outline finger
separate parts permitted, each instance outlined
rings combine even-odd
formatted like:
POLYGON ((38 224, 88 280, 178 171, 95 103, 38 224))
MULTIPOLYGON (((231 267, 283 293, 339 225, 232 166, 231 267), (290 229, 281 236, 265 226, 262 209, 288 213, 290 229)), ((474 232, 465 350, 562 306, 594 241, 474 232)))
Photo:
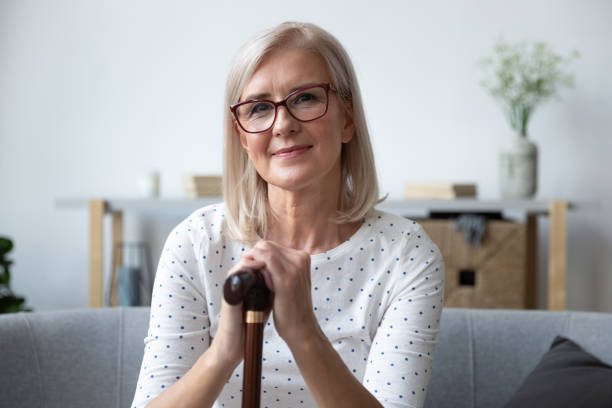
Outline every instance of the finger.
POLYGON ((265 263, 261 261, 253 259, 241 259, 237 264, 228 271, 227 276, 228 276, 240 270, 247 269, 252 270, 256 270, 265 267, 265 263))
POLYGON ((259 241, 256 245, 243 254, 242 259, 246 261, 260 261, 265 263, 269 260, 271 255, 269 249, 269 245, 265 244, 262 244, 262 241, 259 241))
POLYGON ((266 245, 264 240, 260 240, 257 242, 249 249, 243 254, 243 257, 250 256, 252 256, 253 251, 255 250, 264 248, 266 245))
POLYGON ((257 261, 262 262, 263 266, 260 270, 264 278, 265 283, 269 290, 273 292, 275 287, 274 282, 273 271, 277 271, 280 269, 273 266, 275 263, 269 253, 259 248, 251 248, 251 254, 256 262, 257 261))
POLYGON ((256 270, 264 268, 266 264, 265 263, 264 261, 253 259, 248 259, 243 261, 240 265, 241 265, 240 269, 242 270, 246 269, 251 270, 256 270))
POLYGON ((286 257, 284 253, 273 250, 270 250, 269 245, 265 248, 255 247, 251 249, 250 257, 251 255, 255 261, 260 261, 264 263, 266 267, 271 273, 282 272, 282 265, 286 259, 286 257))
POLYGON ((266 285, 272 294, 274 291, 274 285, 273 280, 269 271, 268 268, 264 267, 261 271, 262 271, 262 275, 264 279, 264 281, 266 285))

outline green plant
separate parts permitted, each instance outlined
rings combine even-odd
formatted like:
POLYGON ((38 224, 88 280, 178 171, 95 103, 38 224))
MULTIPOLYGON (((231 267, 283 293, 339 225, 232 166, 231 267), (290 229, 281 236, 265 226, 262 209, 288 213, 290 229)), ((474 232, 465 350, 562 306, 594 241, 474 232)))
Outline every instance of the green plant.
POLYGON ((562 86, 573 87, 574 83, 574 77, 565 71, 567 65, 573 60, 580 56, 576 49, 569 56, 564 57, 555 53, 543 42, 509 44, 500 37, 494 47, 494 56, 480 59, 480 65, 486 76, 480 83, 494 98, 500 102, 503 110, 509 121, 512 128, 522 136, 526 136, 526 130, 528 122, 535 107, 551 97, 558 97, 558 91, 562 86))
POLYGON ((10 266, 13 262, 5 257, 13 248, 13 242, 9 239, 4 237, 0 237, 0 266, 2 269, 0 272, 0 313, 12 313, 22 311, 31 311, 31 309, 24 307, 25 298, 14 295, 10 288, 10 266))

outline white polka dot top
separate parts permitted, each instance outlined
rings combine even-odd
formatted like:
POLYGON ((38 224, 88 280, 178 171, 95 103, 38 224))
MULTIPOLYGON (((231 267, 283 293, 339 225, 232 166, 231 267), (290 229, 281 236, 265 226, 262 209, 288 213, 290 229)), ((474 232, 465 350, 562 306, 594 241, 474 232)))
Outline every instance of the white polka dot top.
MULTIPOLYGON (((323 331, 350 371, 384 407, 422 407, 426 396, 443 303, 444 267, 440 251, 416 222, 374 209, 352 237, 332 250, 311 256, 312 297, 314 312, 323 331)), ((222 232, 224 204, 216 204, 196 210, 170 232, 160 258, 154 285, 148 334, 144 341, 144 355, 132 407, 143 407, 184 375, 208 347, 217 330, 222 298, 222 287, 228 271, 250 247, 227 238, 222 232)), ((271 317, 265 325, 262 366, 261 407, 316 407, 315 402, 303 379, 288 347, 278 335, 271 317)), ((230 378, 215 403, 215 407, 241 407, 242 368, 241 363, 230 378)))

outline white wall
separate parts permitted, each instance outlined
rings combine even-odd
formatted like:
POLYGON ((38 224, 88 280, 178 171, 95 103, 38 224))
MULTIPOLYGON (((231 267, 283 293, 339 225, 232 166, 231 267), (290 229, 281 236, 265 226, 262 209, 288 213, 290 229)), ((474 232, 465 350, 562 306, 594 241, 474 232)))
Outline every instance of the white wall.
MULTIPOLYGON (((560 198, 592 203, 591 207, 572 212, 569 219, 568 308, 612 312, 612 239, 611 201, 612 55, 612 3, 608 1, 411 1, 368 2, 364 1, 254 2, 148 1, 84 1, 0 0, 0 234, 12 237, 16 242, 13 288, 38 310, 87 306, 88 224, 86 210, 60 210, 55 207, 56 197, 135 197, 138 177, 157 167, 162 172, 162 197, 182 197, 181 176, 186 172, 220 173, 222 96, 226 72, 233 53, 254 32, 285 20, 314 21, 338 37, 353 57, 363 92, 383 191, 399 199, 406 181, 477 181, 482 198, 497 198, 497 152, 508 139, 511 131, 494 102, 478 85, 481 74, 475 63, 490 52, 495 38, 502 33, 508 40, 543 39, 564 55, 576 47, 583 56, 573 66, 577 88, 562 93, 562 102, 550 102, 536 111, 528 132, 541 149, 539 198, 560 198)), ((153 221, 151 217, 126 214, 126 239, 148 238, 154 248, 154 265, 165 236, 180 217, 153 221)), ((545 267, 547 222, 541 222, 542 263, 545 267)))

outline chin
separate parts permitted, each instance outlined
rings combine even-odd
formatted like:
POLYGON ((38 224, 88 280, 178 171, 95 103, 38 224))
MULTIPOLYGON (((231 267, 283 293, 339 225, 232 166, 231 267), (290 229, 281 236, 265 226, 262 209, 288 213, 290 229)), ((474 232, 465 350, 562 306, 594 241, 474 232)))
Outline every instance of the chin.
POLYGON ((264 178, 269 184, 281 189, 289 191, 297 191, 311 187, 315 187, 322 190, 326 184, 332 182, 332 177, 334 181, 338 180, 332 176, 333 172, 326 171, 309 166, 306 168, 295 168, 291 169, 285 168, 277 169, 271 173, 275 174, 272 177, 264 178))
POLYGON ((320 183, 321 182, 311 175, 303 174, 289 174, 273 177, 268 180, 268 184, 284 190, 293 191, 298 191, 311 185, 320 183))
POLYGON ((303 164, 300 166, 270 166, 266 180, 271 184, 281 187, 289 186, 296 183, 300 184, 313 179, 317 175, 315 175, 311 166, 304 166, 303 164))
POLYGON ((268 184, 281 189, 289 191, 298 191, 313 183, 308 181, 298 179, 296 180, 288 180, 284 179, 282 180, 273 180, 270 182, 268 184))

